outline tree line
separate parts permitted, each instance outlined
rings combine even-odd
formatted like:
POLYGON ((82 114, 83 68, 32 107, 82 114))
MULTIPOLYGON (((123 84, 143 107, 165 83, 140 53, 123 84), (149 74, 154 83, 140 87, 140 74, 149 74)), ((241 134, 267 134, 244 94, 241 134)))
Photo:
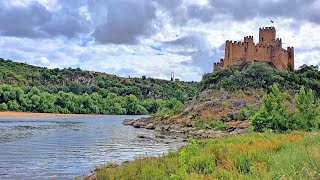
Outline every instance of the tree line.
POLYGON ((0 85, 0 110, 5 111, 9 110, 11 111, 34 112, 46 113, 85 114, 106 114, 129 115, 139 115, 152 114, 167 109, 168 113, 175 107, 182 108, 182 102, 181 102, 175 98, 171 98, 166 100, 158 99, 139 99, 134 95, 132 94, 124 96, 119 96, 114 93, 109 93, 102 95, 96 92, 91 94, 85 93, 78 95, 71 92, 65 93, 67 92, 60 91, 56 94, 52 94, 42 91, 36 87, 24 90, 21 87, 3 84, 5 85, 0 85))

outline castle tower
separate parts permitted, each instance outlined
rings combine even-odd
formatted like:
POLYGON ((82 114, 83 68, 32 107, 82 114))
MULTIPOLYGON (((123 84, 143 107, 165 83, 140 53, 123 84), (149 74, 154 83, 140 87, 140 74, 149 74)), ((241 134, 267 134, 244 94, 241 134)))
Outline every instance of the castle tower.
POLYGON ((255 44, 254 41, 253 36, 248 36, 244 37, 244 42, 233 41, 227 40, 225 46, 225 58, 219 62, 214 63, 214 69, 218 70, 231 65, 242 65, 249 62, 260 62, 267 63, 271 65, 275 68, 279 70, 294 70, 294 51, 293 47, 289 47, 286 49, 282 49, 282 42, 281 38, 276 38, 276 29, 273 27, 265 27, 259 29, 259 44, 255 44))
POLYGON ((255 46, 253 38, 253 36, 247 36, 245 37, 244 37, 245 53, 245 59, 250 62, 253 62, 254 61, 255 51, 255 46))
POLYGON ((289 70, 294 70, 294 47, 287 47, 288 57, 288 66, 289 70))
POLYGON ((273 27, 267 27, 263 28, 259 28, 259 44, 263 44, 269 46, 273 45, 273 43, 276 39, 276 29, 273 27))

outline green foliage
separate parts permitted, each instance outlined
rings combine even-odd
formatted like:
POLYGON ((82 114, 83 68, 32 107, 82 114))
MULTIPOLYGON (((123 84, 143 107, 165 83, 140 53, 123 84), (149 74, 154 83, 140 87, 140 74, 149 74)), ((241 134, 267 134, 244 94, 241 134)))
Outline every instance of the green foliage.
POLYGON ((5 60, 0 58, 0 84, 7 84, 21 87, 25 90, 35 87, 42 92, 47 92, 51 94, 57 94, 60 90, 67 93, 70 92, 77 95, 81 95, 85 93, 90 94, 96 92, 105 98, 108 93, 114 93, 123 97, 131 94, 135 95, 138 99, 162 99, 167 100, 173 98, 175 98, 182 102, 189 100, 197 94, 198 90, 198 82, 173 82, 165 80, 146 78, 143 80, 139 78, 124 78, 113 75, 96 72, 84 71, 78 68, 74 69, 70 68, 66 69, 49 69, 30 65, 23 63, 14 62, 10 60, 5 60))
POLYGON ((175 98, 173 98, 167 101, 164 101, 162 105, 163 108, 159 109, 160 110, 156 113, 159 115, 167 116, 167 117, 182 112, 183 108, 184 107, 182 102, 179 101, 175 98))
POLYGON ((0 83, 2 84, 0 88, 0 103, 6 103, 8 110, 16 111, 35 112, 90 114, 130 114, 134 115, 159 113, 171 115, 181 111, 183 106, 183 102, 190 100, 198 91, 197 82, 174 82, 163 80, 148 78, 143 79, 135 78, 124 78, 102 73, 96 72, 83 71, 79 68, 75 69, 70 68, 66 69, 49 69, 6 60, 0 58, 0 83))
POLYGON ((231 137, 201 140, 196 142, 191 141, 188 146, 184 147, 177 152, 169 152, 167 156, 156 158, 144 158, 133 161, 114 168, 102 168, 97 170, 97 179, 182 179, 190 180, 197 179, 292 179, 320 179, 320 136, 319 132, 292 132, 279 134, 273 133, 253 133, 244 135, 240 137, 231 137))
POLYGON ((200 127, 205 123, 201 120, 195 120, 195 123, 197 127, 200 127))
POLYGON ((252 124, 253 126, 255 131, 259 131, 259 132, 263 131, 267 129, 271 129, 277 131, 286 131, 290 129, 289 125, 290 117, 288 111, 288 106, 285 101, 285 94, 280 92, 279 87, 275 84, 274 84, 271 89, 270 93, 263 96, 263 105, 260 110, 252 119, 252 124))
POLYGON ((162 109, 169 109, 169 114, 173 114, 181 110, 183 106, 181 102, 175 99, 165 100, 156 100, 150 99, 142 100, 138 99, 135 95, 131 94, 124 97, 113 93, 108 93, 106 97, 103 96, 96 92, 89 94, 85 93, 78 95, 70 92, 68 93, 60 91, 56 94, 49 94, 48 92, 44 92, 39 89, 34 87, 24 92, 20 87, 16 87, 9 85, 0 85, 0 110, 5 111, 5 110, 31 112, 51 113, 80 114, 114 114, 121 115, 125 114, 132 115, 143 115, 156 112, 162 109))
POLYGON ((181 179, 181 180, 185 179, 188 173, 188 166, 189 166, 191 162, 190 161, 192 157, 193 156, 197 153, 198 149, 198 145, 195 140, 191 139, 188 140, 189 144, 186 148, 182 149, 179 153, 179 167, 178 171, 170 176, 171 179, 181 179))
POLYGON ((216 128, 222 131, 226 131, 227 127, 224 123, 216 121, 212 121, 208 122, 208 125, 214 128, 216 128))
POLYGON ((1 103, 0 106, 0 110, 3 111, 7 110, 8 109, 8 105, 7 107, 6 103, 1 103))
POLYGON ((316 100, 312 90, 310 90, 306 92, 304 88, 305 87, 302 87, 299 92, 295 99, 295 103, 296 111, 293 116, 294 121, 293 124, 293 129, 305 130, 309 130, 316 129, 320 128, 320 108, 319 104, 316 100))
POLYGON ((255 131, 261 132, 270 129, 274 131, 302 130, 315 130, 320 128, 320 121, 319 102, 317 102, 311 89, 307 93, 304 88, 302 86, 298 94, 295 99, 295 108, 294 112, 290 112, 287 100, 285 99, 286 95, 285 93, 281 93, 277 85, 273 85, 270 93, 265 95, 263 98, 263 105, 257 114, 253 116, 252 121, 252 125, 255 131))
POLYGON ((276 83, 280 85, 280 90, 290 90, 299 89, 302 85, 309 89, 311 89, 315 92, 317 96, 320 96, 320 73, 317 66, 302 66, 299 70, 293 71, 279 71, 273 68, 269 65, 264 63, 250 63, 242 67, 234 66, 228 67, 214 72, 205 74, 201 82, 201 91, 208 89, 219 89, 223 88, 230 91, 251 89, 253 88, 262 89, 269 92, 269 87, 276 83))

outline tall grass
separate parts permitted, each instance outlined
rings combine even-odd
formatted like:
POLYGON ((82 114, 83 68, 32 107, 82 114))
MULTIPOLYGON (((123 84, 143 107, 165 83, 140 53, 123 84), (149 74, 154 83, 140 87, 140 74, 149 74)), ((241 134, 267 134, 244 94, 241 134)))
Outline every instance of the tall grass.
POLYGON ((240 137, 230 137, 218 139, 211 139, 196 141, 191 141, 189 145, 181 149, 177 152, 171 152, 166 156, 158 158, 148 158, 138 159, 134 161, 115 168, 102 168, 97 171, 97 178, 100 179, 320 179, 320 132, 292 132, 284 134, 262 133, 247 134, 240 137))

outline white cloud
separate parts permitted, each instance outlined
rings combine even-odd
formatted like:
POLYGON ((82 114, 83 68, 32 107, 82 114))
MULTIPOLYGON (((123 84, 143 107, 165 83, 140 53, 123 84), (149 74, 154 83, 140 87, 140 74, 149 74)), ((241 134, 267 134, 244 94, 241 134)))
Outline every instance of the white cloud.
MULTIPOLYGON (((257 43, 259 27, 271 25, 270 20, 274 20, 278 38, 282 38, 284 43, 283 47, 294 46, 295 50, 296 68, 303 64, 316 65, 320 63, 320 39, 318 35, 320 31, 319 16, 319 1, 311 0, 305 3, 304 8, 311 11, 300 17, 302 10, 299 10, 298 14, 280 12, 273 14, 273 3, 282 3, 288 0, 272 1, 270 6, 257 15, 257 11, 242 9, 243 3, 233 12, 225 11, 227 5, 233 1, 226 0, 216 3, 210 0, 193 1, 189 0, 173 1, 163 0, 137 1, 134 5, 134 10, 127 13, 125 4, 118 2, 114 4, 121 4, 121 12, 117 12, 117 6, 110 6, 115 3, 106 3, 100 0, 80 1, 60 0, 38 0, 45 8, 41 12, 49 13, 48 18, 55 17, 45 31, 46 36, 36 37, 35 33, 29 34, 16 31, 19 36, 15 36, 9 28, 0 27, 0 52, 1 57, 46 67, 55 68, 79 67, 86 70, 93 70, 125 76, 146 76, 169 79, 171 72, 175 72, 176 77, 185 80, 200 80, 203 73, 212 71, 212 63, 219 60, 224 54, 224 44, 226 40, 242 41, 244 36, 253 35, 257 43), (91 35, 99 25, 100 30, 98 34, 102 40, 99 45, 91 35), (2 28, 11 36, 1 35, 2 28), (111 11, 114 13, 111 20, 108 15, 111 11), (136 17, 126 17, 128 13, 136 17), (133 20, 139 18, 138 24, 133 20), (213 4, 221 9, 216 10, 213 4), (64 18, 70 19, 61 23, 64 18), (105 26, 109 24, 117 26, 105 26), (120 28, 120 31, 113 28, 120 28)), ((6 0, 6 2, 19 6, 24 6, 24 12, 29 12, 28 5, 32 4, 33 0, 16 0, 12 1, 6 0)), ((37 26, 26 29, 27 32, 32 31, 43 24, 37 24, 40 17, 35 16, 33 21, 37 26)), ((290 9, 299 9, 295 4, 302 5, 302 2, 290 4, 290 9)), ((3 14, 2 18, 8 22, 15 22, 8 19, 3 14)), ((21 14, 20 20, 24 18, 21 14)), ((21 10, 15 7, 16 11, 21 10)))

